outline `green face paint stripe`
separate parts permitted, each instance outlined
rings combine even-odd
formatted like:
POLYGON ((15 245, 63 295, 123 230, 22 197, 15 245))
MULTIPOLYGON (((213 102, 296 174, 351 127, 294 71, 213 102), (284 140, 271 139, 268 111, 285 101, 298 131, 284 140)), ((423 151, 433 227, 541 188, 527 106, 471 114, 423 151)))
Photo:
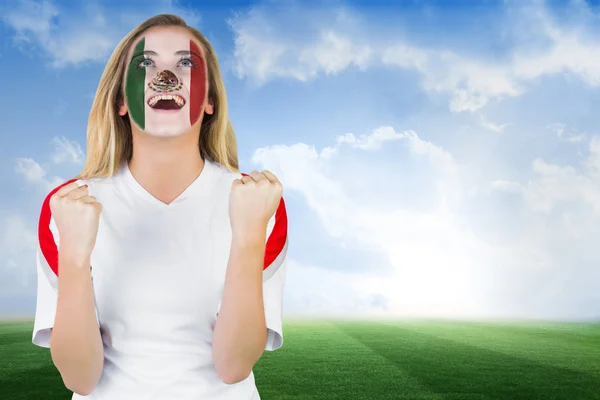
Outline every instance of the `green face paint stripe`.
MULTIPOLYGON (((146 86, 145 82, 146 74, 146 69, 142 67, 137 67, 140 61, 138 57, 133 60, 130 60, 127 71, 125 89, 128 109, 131 117, 142 130, 145 129, 145 92, 146 86)), ((136 45, 133 54, 141 54, 144 50, 145 42, 145 38, 142 38, 136 45)))

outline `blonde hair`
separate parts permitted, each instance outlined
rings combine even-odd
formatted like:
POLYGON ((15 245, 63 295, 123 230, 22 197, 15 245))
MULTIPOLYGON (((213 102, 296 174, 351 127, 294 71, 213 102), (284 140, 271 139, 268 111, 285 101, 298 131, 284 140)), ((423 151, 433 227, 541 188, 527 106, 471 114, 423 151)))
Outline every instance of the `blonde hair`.
POLYGON ((213 48, 204 35, 176 15, 162 14, 153 17, 140 24, 122 39, 110 57, 102 75, 92 105, 88 121, 86 158, 82 171, 76 178, 87 179, 98 177, 108 177, 114 174, 123 161, 131 159, 133 148, 130 122, 127 116, 123 117, 118 115, 119 104, 123 101, 123 79, 128 51, 132 45, 146 30, 158 26, 176 26, 185 28, 202 44, 207 65, 208 83, 208 97, 213 101, 214 109, 213 114, 204 114, 199 133, 199 150, 202 157, 218 163, 233 172, 239 172, 236 137, 228 113, 226 93, 216 55, 213 48))

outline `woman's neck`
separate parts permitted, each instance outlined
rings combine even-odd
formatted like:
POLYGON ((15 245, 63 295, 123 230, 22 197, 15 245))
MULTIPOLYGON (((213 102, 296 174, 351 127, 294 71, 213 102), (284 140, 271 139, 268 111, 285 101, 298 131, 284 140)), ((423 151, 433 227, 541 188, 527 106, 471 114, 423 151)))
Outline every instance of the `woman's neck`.
POLYGON ((198 134, 188 134, 175 137, 161 138, 142 133, 133 133, 133 154, 128 166, 131 173, 142 187, 159 200, 167 204, 179 196, 197 178, 204 168, 204 162, 201 157, 198 145, 198 134))

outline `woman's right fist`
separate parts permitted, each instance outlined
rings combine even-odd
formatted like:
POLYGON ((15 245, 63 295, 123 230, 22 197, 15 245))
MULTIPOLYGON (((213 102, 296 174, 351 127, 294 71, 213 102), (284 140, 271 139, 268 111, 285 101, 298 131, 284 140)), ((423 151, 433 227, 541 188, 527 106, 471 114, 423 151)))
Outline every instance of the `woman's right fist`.
POLYGON ((103 207, 94 196, 90 196, 87 185, 79 186, 75 181, 62 187, 51 196, 49 203, 51 212, 58 230, 60 253, 74 259, 80 267, 84 267, 83 262, 89 258, 95 245, 99 223, 99 217, 103 207))

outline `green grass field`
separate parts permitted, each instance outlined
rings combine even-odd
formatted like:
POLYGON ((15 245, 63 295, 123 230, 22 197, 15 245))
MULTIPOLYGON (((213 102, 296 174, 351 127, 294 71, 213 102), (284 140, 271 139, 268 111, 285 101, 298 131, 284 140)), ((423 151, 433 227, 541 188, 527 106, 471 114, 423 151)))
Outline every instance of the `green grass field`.
MULTIPOLYGON (((587 400, 600 399, 600 324, 513 323, 467 322, 384 322, 318 321, 286 321, 284 347, 275 352, 266 352, 254 369, 262 400, 313 399, 338 400, 398 399, 431 400, 544 399, 587 400)), ((35 347, 30 343, 32 323, 0 323, 0 399, 70 399, 70 392, 63 388, 59 375, 52 365, 48 350, 35 347)))

